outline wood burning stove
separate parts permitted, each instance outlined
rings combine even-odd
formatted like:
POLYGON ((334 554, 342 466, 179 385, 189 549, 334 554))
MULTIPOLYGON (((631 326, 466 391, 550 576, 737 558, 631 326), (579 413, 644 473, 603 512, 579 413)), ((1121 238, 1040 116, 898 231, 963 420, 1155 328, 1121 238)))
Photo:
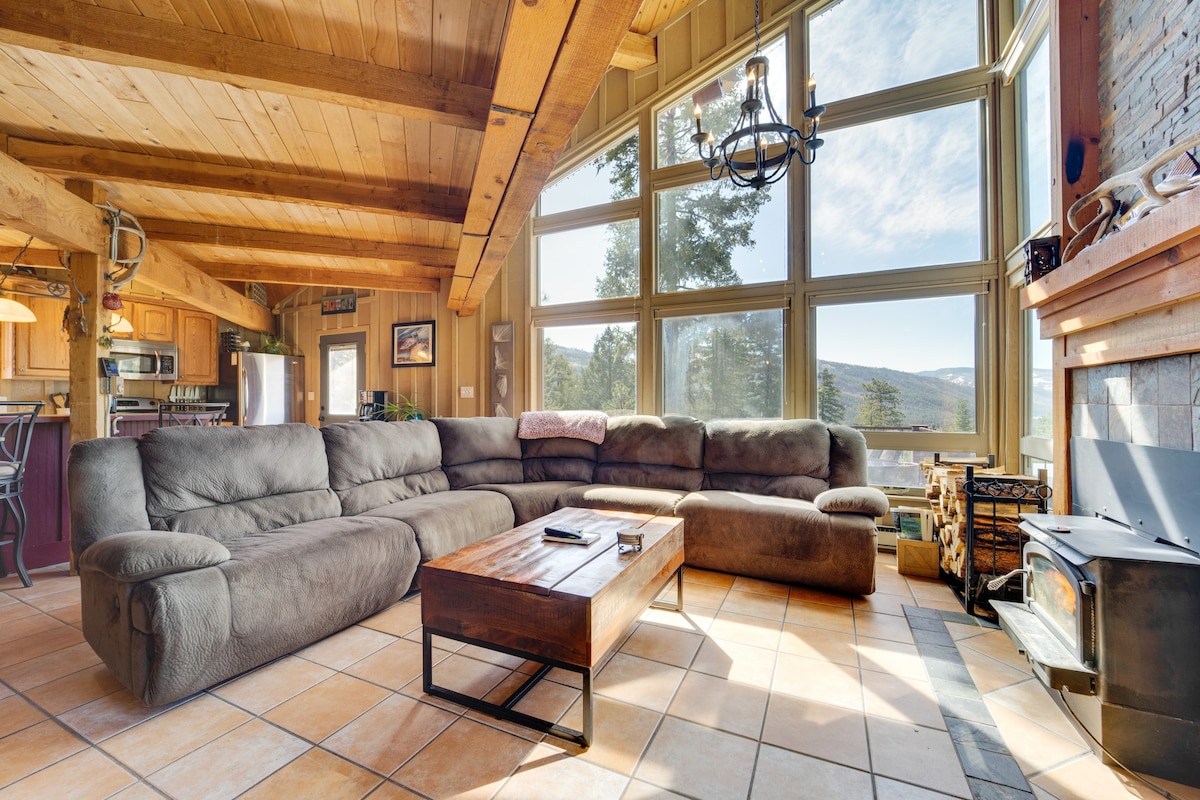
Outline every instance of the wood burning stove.
POLYGON ((1175 530, 1178 508, 1154 509, 1164 504, 1196 504, 1194 487, 1200 486, 1200 454, 1078 438, 1072 442, 1074 515, 1026 514, 1020 528, 1031 537, 1023 550, 1024 602, 993 602, 1003 628, 1030 660, 1033 669, 1106 761, 1189 785, 1200 786, 1200 574, 1200 557, 1191 543, 1192 535, 1175 530), (1192 481, 1186 492, 1171 494, 1169 483, 1192 481))

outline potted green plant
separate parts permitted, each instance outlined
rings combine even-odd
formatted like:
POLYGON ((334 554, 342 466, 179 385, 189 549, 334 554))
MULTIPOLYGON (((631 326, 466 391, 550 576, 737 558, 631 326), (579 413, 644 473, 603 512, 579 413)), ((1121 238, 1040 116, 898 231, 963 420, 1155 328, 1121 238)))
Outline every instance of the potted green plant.
POLYGON ((261 352, 269 354, 280 354, 289 355, 289 347, 285 344, 282 336, 276 337, 268 333, 263 333, 261 352))
POLYGON ((397 401, 388 400, 384 405, 384 413, 389 420, 420 420, 425 418, 426 411, 413 400, 402 394, 397 394, 397 401))

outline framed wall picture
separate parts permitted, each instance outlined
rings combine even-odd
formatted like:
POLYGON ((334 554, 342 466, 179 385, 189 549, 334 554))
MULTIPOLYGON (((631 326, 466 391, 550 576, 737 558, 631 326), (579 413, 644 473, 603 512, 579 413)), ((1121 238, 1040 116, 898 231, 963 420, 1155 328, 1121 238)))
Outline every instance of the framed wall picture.
POLYGON ((423 366, 435 366, 435 320, 417 322, 392 324, 392 367, 423 366))
POLYGON ((353 293, 348 294, 330 295, 326 296, 321 299, 321 314, 326 315, 335 314, 352 313, 356 311, 356 305, 357 295, 353 293))

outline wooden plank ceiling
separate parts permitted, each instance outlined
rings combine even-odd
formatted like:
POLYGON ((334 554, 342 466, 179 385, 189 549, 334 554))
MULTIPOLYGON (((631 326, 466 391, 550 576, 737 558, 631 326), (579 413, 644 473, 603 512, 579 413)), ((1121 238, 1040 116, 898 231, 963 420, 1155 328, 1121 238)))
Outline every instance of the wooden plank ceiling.
MULTIPOLYGON (((644 36, 692 0, 616 0, 191 0, 2 0, 0 15, 0 149, 15 161, 6 163, 60 183, 72 177, 97 182, 115 205, 140 219, 154 247, 222 282, 267 282, 278 292, 309 284, 434 293, 450 280, 449 307, 467 315, 476 310, 609 63, 637 69, 653 62, 653 39, 644 36)), ((0 216, 0 260, 10 260, 38 226, 0 216)), ((54 245, 35 239, 20 263, 50 270, 60 261, 54 245)))

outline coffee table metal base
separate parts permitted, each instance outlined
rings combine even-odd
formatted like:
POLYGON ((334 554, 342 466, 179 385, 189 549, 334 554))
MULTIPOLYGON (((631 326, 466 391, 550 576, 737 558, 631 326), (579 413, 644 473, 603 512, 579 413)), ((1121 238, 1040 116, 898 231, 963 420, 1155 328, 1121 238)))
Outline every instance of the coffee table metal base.
MULTIPOLYGON (((422 634, 423 689, 425 693, 490 715, 498 719, 510 722, 573 742, 586 749, 590 746, 593 733, 593 671, 591 667, 582 667, 485 641, 425 627, 422 634), (497 704, 433 684, 432 639, 435 635, 522 658, 541 664, 538 670, 522 683, 508 698, 497 704), (576 730, 515 710, 514 706, 523 698, 555 667, 580 674, 582 678, 582 730, 576 730)), ((658 600, 650 602, 650 607, 678 611, 683 611, 682 567, 673 573, 676 586, 676 602, 672 605, 658 600)))

